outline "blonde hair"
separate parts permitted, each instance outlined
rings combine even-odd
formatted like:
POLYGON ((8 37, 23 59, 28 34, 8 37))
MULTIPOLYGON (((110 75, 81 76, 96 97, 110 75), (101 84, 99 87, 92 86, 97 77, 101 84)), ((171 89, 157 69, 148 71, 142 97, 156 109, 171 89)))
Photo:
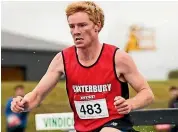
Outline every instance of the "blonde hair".
POLYGON ((97 5, 94 2, 90 1, 80 1, 78 2, 74 2, 68 5, 66 9, 66 13, 67 19, 70 15, 74 15, 72 14, 79 12, 84 12, 88 14, 89 15, 89 19, 95 24, 98 24, 99 21, 101 23, 101 27, 99 31, 101 31, 102 27, 103 29, 104 23, 104 14, 102 9, 97 5))

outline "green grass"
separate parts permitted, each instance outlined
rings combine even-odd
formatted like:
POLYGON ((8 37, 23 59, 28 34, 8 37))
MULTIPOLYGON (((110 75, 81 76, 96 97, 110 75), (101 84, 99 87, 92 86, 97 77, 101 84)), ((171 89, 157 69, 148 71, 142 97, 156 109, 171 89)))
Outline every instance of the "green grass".
MULTIPOLYGON (((51 113, 70 112, 71 110, 68 101, 67 94, 65 88, 65 82, 61 82, 61 83, 57 85, 54 89, 47 97, 40 106, 32 111, 29 116, 28 120, 28 124, 26 132, 34 132, 36 131, 35 126, 35 114, 40 113, 51 113)), ((146 108, 166 108, 169 98, 168 90, 171 85, 177 85, 178 87, 178 80, 171 80, 167 81, 155 81, 149 82, 150 85, 153 91, 156 98, 156 99, 155 103, 146 108)), ((34 82, 2 82, 2 89, 1 108, 1 116, 2 114, 1 122, 2 132, 5 132, 5 123, 4 110, 7 99, 13 95, 13 87, 18 84, 22 84, 26 87, 25 91, 28 92, 32 90, 36 85, 38 83, 34 82)), ((139 130, 142 132, 154 132, 154 130, 152 126, 147 126, 143 127, 137 127, 135 128, 139 130)), ((130 93, 131 97, 135 95, 135 93, 130 87, 130 93)), ((47 131, 42 131, 45 132, 49 132, 47 131)), ((57 131, 55 132, 59 132, 61 131, 57 131)))

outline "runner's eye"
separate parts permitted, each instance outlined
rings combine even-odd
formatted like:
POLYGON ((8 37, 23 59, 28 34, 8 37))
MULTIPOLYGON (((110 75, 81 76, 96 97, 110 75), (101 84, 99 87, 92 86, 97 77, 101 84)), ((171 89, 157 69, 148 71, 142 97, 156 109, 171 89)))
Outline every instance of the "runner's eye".
POLYGON ((69 26, 72 30, 75 26, 71 24, 70 26, 69 24, 69 26))
POLYGON ((82 23, 77 26, 82 27, 84 27, 88 25, 84 23, 83 23, 82 23))

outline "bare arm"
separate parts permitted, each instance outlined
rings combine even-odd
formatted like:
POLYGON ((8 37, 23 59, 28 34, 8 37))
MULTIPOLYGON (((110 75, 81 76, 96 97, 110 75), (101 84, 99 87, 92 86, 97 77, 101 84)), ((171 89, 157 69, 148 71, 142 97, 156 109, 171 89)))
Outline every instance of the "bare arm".
POLYGON ((128 103, 132 106, 132 110, 133 110, 145 107, 146 106, 153 102, 154 98, 152 91, 147 82, 144 78, 139 72, 134 62, 130 56, 126 53, 122 51, 118 50, 117 50, 115 58, 116 66, 116 70, 118 78, 123 80, 127 81, 131 86, 137 93, 138 94, 134 97, 127 100, 128 103))
POLYGON ((41 102, 46 96, 55 86, 58 82, 61 76, 64 71, 63 61, 62 54, 60 53, 58 53, 54 58, 50 64, 47 71, 38 84, 34 89, 32 92, 30 92, 23 97, 25 98, 20 97, 14 98, 14 99, 11 104, 11 109, 15 112, 20 112, 24 110, 24 108, 28 111, 34 108, 40 104, 41 102))
POLYGON ((47 71, 38 84, 32 92, 36 93, 38 97, 39 101, 42 101, 47 94, 53 89, 58 82, 61 76, 64 72, 64 68, 63 63, 62 54, 60 53, 58 53, 54 58, 49 66, 47 71))

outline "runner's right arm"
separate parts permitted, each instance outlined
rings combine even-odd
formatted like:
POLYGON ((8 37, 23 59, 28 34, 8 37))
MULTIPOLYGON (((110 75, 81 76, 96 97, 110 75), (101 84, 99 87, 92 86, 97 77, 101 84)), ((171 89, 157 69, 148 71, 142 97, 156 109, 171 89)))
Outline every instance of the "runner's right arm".
POLYGON ((38 84, 34 89, 34 90, 30 92, 23 97, 17 96, 19 97, 14 98, 11 104, 11 111, 19 113, 17 112, 29 111, 38 106, 42 101, 55 86, 58 82, 61 76, 64 72, 64 66, 63 61, 62 54, 60 51, 54 58, 50 64, 47 71, 38 84))

